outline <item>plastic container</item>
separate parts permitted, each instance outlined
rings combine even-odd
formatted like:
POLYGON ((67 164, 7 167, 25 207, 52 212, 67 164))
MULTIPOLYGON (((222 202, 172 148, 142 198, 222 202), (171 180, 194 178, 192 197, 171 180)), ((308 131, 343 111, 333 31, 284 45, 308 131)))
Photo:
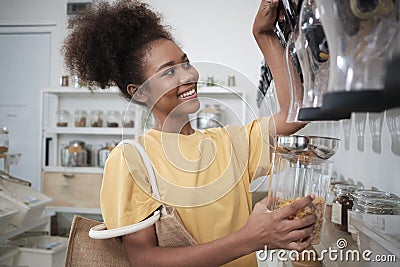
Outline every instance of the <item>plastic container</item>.
POLYGON ((53 267, 64 266, 64 263, 66 254, 66 250, 68 242, 68 238, 64 237, 54 236, 37 236, 33 237, 27 237, 8 242, 10 245, 14 245, 18 247, 19 252, 14 258, 14 265, 18 266, 41 267, 53 267))
POLYGON ((46 195, 30 187, 24 186, 16 183, 4 181, 0 186, 0 197, 5 199, 14 204, 16 209, 18 209, 18 214, 13 215, 10 219, 10 223, 17 227, 20 227, 29 223, 37 220, 41 217, 46 205, 50 203, 52 199, 46 195))
POLYGON ((17 247, 13 247, 3 246, 5 247, 0 247, 0 266, 5 266, 3 267, 10 266, 14 266, 13 264, 15 256, 18 252, 18 248, 17 247))
POLYGON ((9 225, 9 223, 11 219, 14 215, 18 214, 19 210, 16 208, 14 203, 5 198, 0 195, 0 234, 6 231, 9 225))
MULTIPOLYGON (((317 223, 314 231, 312 235, 311 244, 319 244, 320 240, 320 234, 322 230, 326 197, 328 190, 329 183, 332 171, 332 162, 326 160, 322 160, 315 157, 309 157, 301 155, 296 155, 275 153, 274 158, 273 175, 268 198, 269 208, 273 210, 282 208, 292 203, 297 199, 311 194, 315 194, 313 205, 315 209, 314 213, 317 215, 317 223)), ((313 207, 304 207, 288 219, 300 219, 313 213, 313 207)))

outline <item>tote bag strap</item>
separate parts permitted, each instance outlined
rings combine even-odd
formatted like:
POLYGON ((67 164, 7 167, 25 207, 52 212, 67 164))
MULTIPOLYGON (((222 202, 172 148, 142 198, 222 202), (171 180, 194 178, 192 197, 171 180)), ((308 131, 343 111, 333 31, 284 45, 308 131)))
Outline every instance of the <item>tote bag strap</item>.
MULTIPOLYGON (((136 147, 136 148, 140 154, 144 163, 148 173, 151 186, 153 195, 158 199, 160 199, 160 196, 155 175, 154 170, 151 164, 151 162, 146 152, 142 146, 136 141, 131 139, 127 139, 120 142, 118 145, 129 144, 130 144, 136 147)), ((165 210, 164 206, 163 207, 165 210)))
MULTIPOLYGON (((97 225, 93 227, 89 230, 89 236, 94 239, 104 239, 116 237, 134 233, 150 226, 156 223, 160 218, 160 211, 156 210, 152 216, 138 223, 126 226, 113 229, 107 230, 106 225, 104 223, 97 225)), ((155 176, 154 170, 152 167, 151 162, 146 152, 142 146, 136 141, 132 140, 122 140, 118 145, 130 144, 136 147, 137 150, 140 154, 144 163, 148 173, 153 195, 158 199, 160 199, 160 196, 155 176)), ((161 215, 167 215, 167 211, 164 205, 161 205, 161 215)))

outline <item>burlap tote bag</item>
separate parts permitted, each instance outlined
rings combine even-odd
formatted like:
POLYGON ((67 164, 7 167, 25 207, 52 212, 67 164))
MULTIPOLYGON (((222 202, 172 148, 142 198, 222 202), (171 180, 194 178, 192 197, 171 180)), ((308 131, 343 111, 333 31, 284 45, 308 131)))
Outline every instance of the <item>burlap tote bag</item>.
MULTIPOLYGON (((105 227, 105 224, 79 216, 75 216, 72 223, 70 233, 66 256, 65 267, 83 267, 94 266, 98 267, 125 266, 130 266, 126 255, 121 236, 111 238, 105 227), (95 231, 99 239, 94 239, 89 236, 89 232, 95 229, 105 229, 95 231)), ((179 216, 174 208, 162 206, 159 219, 155 223, 158 245, 162 247, 180 247, 198 244, 183 225, 179 216)), ((154 172, 151 166, 150 161, 145 151, 137 142, 130 140, 123 142, 132 144, 136 146, 146 164, 150 178, 151 187, 154 195, 159 197, 159 193, 155 178, 154 172)), ((129 235, 129 232, 124 233, 129 235)))

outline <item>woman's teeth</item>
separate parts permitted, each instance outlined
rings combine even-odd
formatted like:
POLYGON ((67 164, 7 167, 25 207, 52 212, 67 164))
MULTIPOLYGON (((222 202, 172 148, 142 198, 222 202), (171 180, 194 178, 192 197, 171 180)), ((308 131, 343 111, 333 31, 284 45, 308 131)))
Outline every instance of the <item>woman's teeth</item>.
POLYGON ((184 98, 194 95, 196 91, 194 90, 196 89, 192 89, 190 90, 179 95, 178 94, 178 98, 184 98))

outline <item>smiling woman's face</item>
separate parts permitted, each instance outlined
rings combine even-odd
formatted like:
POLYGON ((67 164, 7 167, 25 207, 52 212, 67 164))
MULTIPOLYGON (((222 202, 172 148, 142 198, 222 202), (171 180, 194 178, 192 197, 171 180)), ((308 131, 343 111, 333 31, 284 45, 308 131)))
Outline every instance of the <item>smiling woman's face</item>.
POLYGON ((146 68, 145 73, 146 81, 143 85, 145 89, 143 94, 146 94, 146 104, 156 113, 166 116, 176 114, 178 115, 195 113, 199 108, 200 104, 197 98, 197 82, 199 78, 198 72, 189 62, 187 55, 171 40, 161 39, 154 42, 146 54, 145 62, 146 68))

